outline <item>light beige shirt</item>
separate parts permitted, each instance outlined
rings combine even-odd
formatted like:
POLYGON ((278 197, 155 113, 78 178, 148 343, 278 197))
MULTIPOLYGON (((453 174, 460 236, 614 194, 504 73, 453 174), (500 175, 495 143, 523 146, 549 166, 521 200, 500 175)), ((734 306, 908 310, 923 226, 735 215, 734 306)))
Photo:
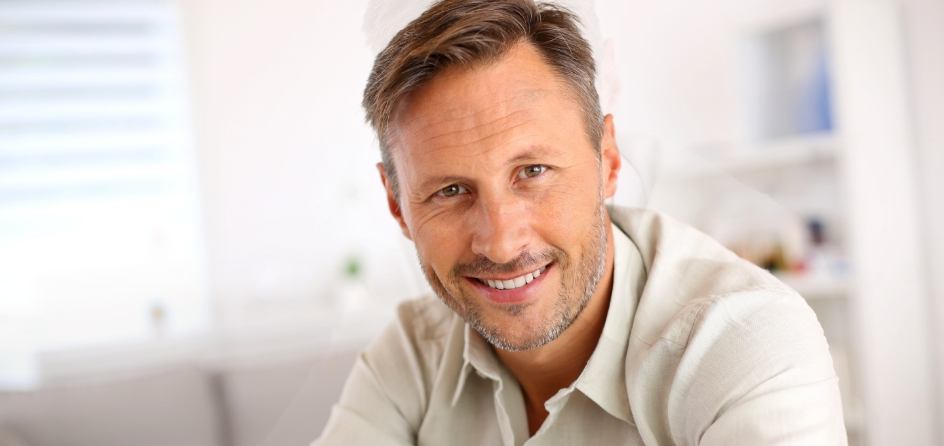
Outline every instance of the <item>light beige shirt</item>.
POLYGON ((766 272, 741 259, 702 233, 652 211, 611 208, 615 237, 614 276, 609 309, 600 340, 579 378, 545 403, 549 415, 534 436, 529 438, 524 403, 520 387, 486 342, 436 297, 406 302, 399 307, 397 320, 360 356, 322 434, 314 445, 705 445, 846 445, 846 439, 837 380, 821 326, 803 299, 766 272))

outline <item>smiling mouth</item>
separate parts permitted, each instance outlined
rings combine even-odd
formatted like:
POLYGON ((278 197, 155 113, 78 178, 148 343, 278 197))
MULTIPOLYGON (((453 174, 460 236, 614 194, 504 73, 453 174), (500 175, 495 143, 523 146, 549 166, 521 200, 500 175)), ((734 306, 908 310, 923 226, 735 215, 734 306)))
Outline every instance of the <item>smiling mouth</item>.
POLYGON ((520 276, 508 279, 500 279, 474 278, 479 282, 491 288, 499 290, 510 290, 522 287, 539 277, 546 269, 550 265, 545 265, 538 269, 520 276))

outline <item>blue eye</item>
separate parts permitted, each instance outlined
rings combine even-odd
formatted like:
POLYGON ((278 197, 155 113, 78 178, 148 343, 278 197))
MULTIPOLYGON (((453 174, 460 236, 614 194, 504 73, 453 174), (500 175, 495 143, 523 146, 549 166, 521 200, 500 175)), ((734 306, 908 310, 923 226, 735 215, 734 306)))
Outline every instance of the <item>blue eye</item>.
POLYGON ((542 174, 548 170, 547 166, 541 165, 530 165, 526 166, 519 171, 518 175, 518 179, 524 179, 536 177, 542 174))
POLYGON ((467 189, 463 186, 457 184, 453 184, 443 188, 437 192, 437 195, 448 198, 449 197, 453 197, 461 194, 468 193, 467 189))

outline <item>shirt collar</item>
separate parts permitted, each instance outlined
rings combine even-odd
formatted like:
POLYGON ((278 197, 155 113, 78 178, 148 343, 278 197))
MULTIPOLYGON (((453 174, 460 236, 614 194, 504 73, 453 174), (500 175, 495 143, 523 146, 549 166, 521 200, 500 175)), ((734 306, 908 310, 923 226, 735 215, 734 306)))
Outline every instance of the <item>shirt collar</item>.
MULTIPOLYGON (((628 423, 632 423, 625 380, 625 360, 629 334, 637 302, 645 282, 646 274, 642 258, 634 242, 616 225, 611 225, 614 241, 614 274, 609 306, 601 337, 585 368, 577 379, 569 388, 576 388, 611 415, 628 423)), ((469 325, 465 323, 464 335, 463 362, 452 401, 453 406, 458 400, 470 373, 474 369, 480 376, 496 381, 500 381, 502 367, 493 350, 469 325)))
POLYGON ((479 376, 495 381, 501 381, 501 366, 493 350, 479 334, 473 330, 469 324, 464 324, 463 341, 463 363, 460 369, 460 373, 452 400, 452 405, 455 405, 461 395, 462 391, 470 373, 473 369, 479 376))
POLYGON ((614 237, 614 268, 612 289, 605 324, 598 343, 585 368, 575 382, 575 387, 611 415, 628 423, 633 424, 625 379, 625 360, 633 318, 638 300, 646 281, 646 273, 641 255, 636 245, 621 229, 613 224, 612 229, 614 237))

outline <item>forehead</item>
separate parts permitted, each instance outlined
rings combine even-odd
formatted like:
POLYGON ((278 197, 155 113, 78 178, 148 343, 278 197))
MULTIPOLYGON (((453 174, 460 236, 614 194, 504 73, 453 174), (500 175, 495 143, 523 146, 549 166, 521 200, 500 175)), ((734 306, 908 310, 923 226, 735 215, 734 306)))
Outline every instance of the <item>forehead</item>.
POLYGON ((497 61, 473 67, 451 67, 438 74, 425 85, 412 93, 399 105, 390 129, 390 146, 395 152, 394 158, 414 164, 430 158, 448 154, 470 156, 495 154, 496 149, 507 149, 517 145, 541 142, 524 140, 531 139, 555 140, 565 135, 584 137, 582 114, 572 91, 544 60, 538 51, 529 44, 517 44, 497 61))

